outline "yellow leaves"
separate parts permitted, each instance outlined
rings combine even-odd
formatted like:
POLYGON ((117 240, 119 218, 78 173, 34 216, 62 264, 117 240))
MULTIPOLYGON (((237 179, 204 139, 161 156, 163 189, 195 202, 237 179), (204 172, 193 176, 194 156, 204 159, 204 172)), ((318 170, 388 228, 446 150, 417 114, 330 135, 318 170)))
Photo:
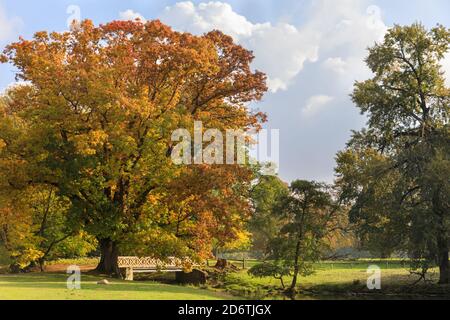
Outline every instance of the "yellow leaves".
POLYGON ((183 272, 188 273, 192 272, 193 268, 193 262, 189 259, 184 259, 182 262, 182 264, 183 272))
POLYGON ((142 256, 154 256, 162 258, 170 256, 175 256, 182 257, 188 255, 188 249, 184 243, 172 233, 162 229, 156 228, 139 231, 129 235, 128 239, 121 245, 122 252, 131 252, 135 255, 142 256))
POLYGON ((24 267, 28 265, 30 261, 37 259, 44 254, 40 251, 35 249, 32 231, 32 217, 29 211, 20 203, 15 203, 11 200, 7 203, 0 207, 0 232, 0 236, 4 241, 4 245, 7 249, 13 251, 9 253, 21 265, 19 266, 24 267))
POLYGON ((106 183, 106 184, 111 190, 111 195, 113 196, 117 189, 117 182, 115 180, 111 180, 106 183))
POLYGON ((97 131, 92 131, 90 135, 91 140, 94 145, 98 145, 98 144, 102 143, 107 140, 108 136, 104 131, 100 130, 95 130, 97 131))
POLYGON ((147 197, 148 203, 150 205, 157 205, 159 202, 161 197, 159 195, 151 194, 147 197))
POLYGON ((235 239, 231 241, 226 243, 223 247, 223 249, 228 250, 238 250, 245 249, 249 247, 251 243, 251 235, 248 231, 244 230, 236 230, 235 235, 235 239))
POLYGON ((34 37, 36 40, 47 41, 49 38, 48 33, 45 31, 39 31, 41 32, 36 32, 34 36, 34 37))
POLYGON ((6 148, 6 144, 3 139, 0 138, 0 152, 5 146, 6 148))
POLYGON ((96 150, 90 147, 89 143, 87 140, 83 139, 78 139, 80 140, 75 141, 75 144, 77 149, 80 154, 87 155, 92 155, 96 154, 96 150))
POLYGON ((93 155, 97 153, 97 148, 105 143, 108 139, 108 134, 101 130, 94 130, 89 133, 76 136, 71 139, 74 143, 78 152, 84 155, 93 155))
POLYGON ((30 261, 35 261, 45 255, 44 254, 43 252, 37 249, 33 248, 25 248, 24 250, 16 251, 12 253, 12 256, 16 258, 16 262, 18 263, 21 268, 23 268, 27 267, 30 263, 30 261))

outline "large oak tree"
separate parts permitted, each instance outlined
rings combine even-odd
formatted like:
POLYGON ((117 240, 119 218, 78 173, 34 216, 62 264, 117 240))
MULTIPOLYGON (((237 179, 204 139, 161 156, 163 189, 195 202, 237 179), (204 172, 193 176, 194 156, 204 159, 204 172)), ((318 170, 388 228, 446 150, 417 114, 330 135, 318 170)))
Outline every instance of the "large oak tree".
POLYGON ((68 32, 57 33, 37 32, 32 40, 21 39, 6 48, 2 60, 12 63, 17 69, 17 78, 27 83, 9 91, 5 110, 0 121, 5 128, 0 135, 2 161, 10 166, 5 172, 10 187, 18 189, 31 185, 48 185, 58 189, 58 194, 71 200, 71 213, 89 232, 97 237, 101 248, 101 260, 97 271, 118 274, 117 258, 121 244, 143 231, 151 232, 156 224, 155 239, 162 240, 157 235, 164 231, 167 239, 195 238, 193 250, 204 245, 193 234, 193 225, 181 224, 188 221, 206 228, 216 228, 218 232, 197 230, 199 235, 208 234, 207 239, 227 232, 228 237, 233 237, 232 229, 239 226, 239 205, 246 207, 244 200, 230 205, 231 199, 246 196, 237 186, 244 185, 251 180, 251 176, 243 174, 239 166, 224 166, 220 174, 214 166, 183 167, 174 165, 169 157, 174 144, 169 140, 174 129, 181 128, 192 130, 194 120, 203 121, 203 126, 220 129, 251 129, 257 127, 264 115, 250 113, 245 103, 260 99, 266 90, 265 74, 250 69, 253 54, 235 43, 229 37, 216 30, 201 36, 176 32, 158 21, 141 22, 116 21, 96 27, 88 19, 68 32), (190 202, 176 216, 174 205, 166 202, 174 192, 173 200, 190 202), (202 184, 202 178, 208 177, 210 171, 217 179, 204 184, 207 188, 192 188, 192 184, 202 184), (154 209, 165 205, 167 217, 154 209), (167 224, 176 225, 175 229, 167 228, 167 224))

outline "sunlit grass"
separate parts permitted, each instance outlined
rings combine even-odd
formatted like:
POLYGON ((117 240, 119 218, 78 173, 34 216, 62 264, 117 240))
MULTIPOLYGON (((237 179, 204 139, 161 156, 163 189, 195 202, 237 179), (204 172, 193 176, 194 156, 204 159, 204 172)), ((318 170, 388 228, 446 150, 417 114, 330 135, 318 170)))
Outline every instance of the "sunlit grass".
POLYGON ((229 295, 216 291, 187 286, 181 286, 142 281, 128 282, 122 280, 110 279, 110 285, 100 285, 96 283, 102 278, 89 275, 82 275, 81 280, 81 290, 68 290, 66 284, 67 275, 63 274, 31 273, 33 274, 9 275, 0 275, 0 300, 26 300, 30 299, 43 300, 126 300, 209 300, 231 299, 229 295))
POLYGON ((48 265, 64 264, 65 265, 80 265, 78 266, 87 265, 94 265, 98 264, 99 260, 99 258, 95 257, 90 258, 86 257, 82 258, 64 259, 59 259, 47 262, 45 263, 48 265))
MULTIPOLYGON (((435 284, 438 278, 438 269, 430 270, 428 276, 429 282, 413 286, 418 279, 417 275, 411 274, 407 264, 400 260, 396 261, 382 259, 374 261, 365 260, 349 261, 331 261, 314 264, 315 272, 311 275, 298 278, 297 285, 300 293, 304 295, 298 298, 306 298, 312 295, 319 297, 330 296, 334 298, 345 298, 355 294, 385 295, 401 297, 406 297, 410 295, 436 295, 442 297, 450 297, 450 286, 439 286, 435 284), (377 265, 381 271, 381 290, 370 291, 367 287, 367 280, 372 273, 367 273, 367 267, 377 265)), ((280 280, 272 277, 259 278, 250 276, 246 270, 241 269, 237 272, 228 274, 223 281, 224 288, 233 294, 255 298, 278 298, 282 292, 280 280)), ((284 282, 286 286, 290 285, 292 277, 285 277, 284 282)))
MULTIPOLYGON (((0 275, 0 299, 76 299, 80 300, 151 299, 189 300, 194 299, 226 299, 233 298, 275 299, 283 297, 279 280, 271 277, 257 278, 250 276, 247 271, 252 266, 260 262, 256 260, 245 260, 245 270, 241 260, 230 260, 236 267, 236 272, 227 273, 219 286, 213 285, 217 288, 212 290, 211 285, 206 290, 196 287, 171 284, 174 280, 173 274, 151 275, 140 275, 136 278, 147 280, 130 282, 110 278, 111 285, 98 285, 97 281, 103 278, 91 275, 82 274, 82 290, 67 290, 66 285, 67 274, 63 273, 35 273, 14 275, 10 274, 0 275)), ((410 287, 417 280, 417 276, 410 274, 407 261, 388 259, 380 259, 374 260, 360 259, 356 260, 326 261, 314 264, 315 273, 305 277, 298 277, 298 287, 303 295, 298 298, 321 298, 326 296, 337 298, 347 298, 354 293, 369 293, 366 286, 368 275, 367 270, 368 266, 377 265, 381 270, 381 282, 382 290, 374 294, 395 294, 401 296, 412 293, 420 295, 425 294, 439 295, 450 298, 450 286, 437 286, 435 281, 438 276, 437 269, 430 270, 430 277, 434 282, 422 283, 418 286, 410 287)), ((58 260, 48 264, 56 266, 75 264, 81 266, 94 266, 98 260, 94 258, 58 260)), ((290 285, 291 277, 285 277, 285 285, 290 285)), ((210 266, 214 265, 216 261, 209 261, 210 266)))

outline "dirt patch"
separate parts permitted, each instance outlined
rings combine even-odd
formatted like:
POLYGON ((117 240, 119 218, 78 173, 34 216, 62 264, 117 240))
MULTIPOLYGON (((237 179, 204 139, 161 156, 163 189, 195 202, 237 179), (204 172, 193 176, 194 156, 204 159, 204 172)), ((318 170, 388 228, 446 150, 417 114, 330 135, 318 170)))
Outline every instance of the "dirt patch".
MULTIPOLYGON (((47 265, 45 268, 45 272, 58 273, 66 273, 67 269, 69 266, 68 264, 50 264, 52 265, 47 265)), ((89 272, 95 269, 96 267, 96 265, 78 265, 78 266, 82 272, 89 272)))

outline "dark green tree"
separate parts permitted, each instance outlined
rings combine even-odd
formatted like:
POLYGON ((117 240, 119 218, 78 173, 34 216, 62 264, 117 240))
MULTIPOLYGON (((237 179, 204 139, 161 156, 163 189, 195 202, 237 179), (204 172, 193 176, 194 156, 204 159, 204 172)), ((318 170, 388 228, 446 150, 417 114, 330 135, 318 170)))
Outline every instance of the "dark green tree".
POLYGON ((282 223, 279 216, 275 214, 273 209, 279 199, 288 193, 288 185, 277 177, 275 176, 266 176, 262 175, 258 179, 257 183, 252 188, 251 194, 253 214, 249 222, 249 230, 252 234, 252 249, 263 254, 264 256, 268 254, 267 249, 269 244, 277 235, 280 229, 282 223))
POLYGON ((277 264, 281 264, 291 270, 293 276, 289 291, 293 293, 296 287, 298 276, 306 276, 313 272, 312 264, 320 259, 321 253, 326 246, 326 237, 338 228, 339 206, 334 199, 328 186, 319 182, 298 180, 291 183, 288 194, 281 197, 277 204, 274 208, 274 212, 282 219, 283 223, 279 233, 276 238, 272 240, 270 244, 271 256, 277 264))
POLYGON ((350 218, 358 227, 360 235, 369 243, 408 252, 413 261, 428 264, 432 261, 440 266, 440 283, 449 283, 449 232, 450 228, 449 191, 450 164, 449 159, 450 139, 448 121, 450 95, 440 63, 449 48, 450 31, 442 25, 427 31, 419 22, 409 26, 396 26, 389 30, 383 42, 370 48, 367 64, 374 74, 373 79, 356 83, 352 98, 357 107, 368 117, 367 128, 354 133, 345 151, 339 153, 337 157, 338 184, 341 188, 343 197, 351 203, 350 218))
POLYGON ((272 277, 279 280, 283 289, 285 289, 284 277, 291 275, 291 268, 279 263, 265 262, 263 263, 257 264, 250 268, 248 272, 251 276, 260 278, 267 277, 272 277))

